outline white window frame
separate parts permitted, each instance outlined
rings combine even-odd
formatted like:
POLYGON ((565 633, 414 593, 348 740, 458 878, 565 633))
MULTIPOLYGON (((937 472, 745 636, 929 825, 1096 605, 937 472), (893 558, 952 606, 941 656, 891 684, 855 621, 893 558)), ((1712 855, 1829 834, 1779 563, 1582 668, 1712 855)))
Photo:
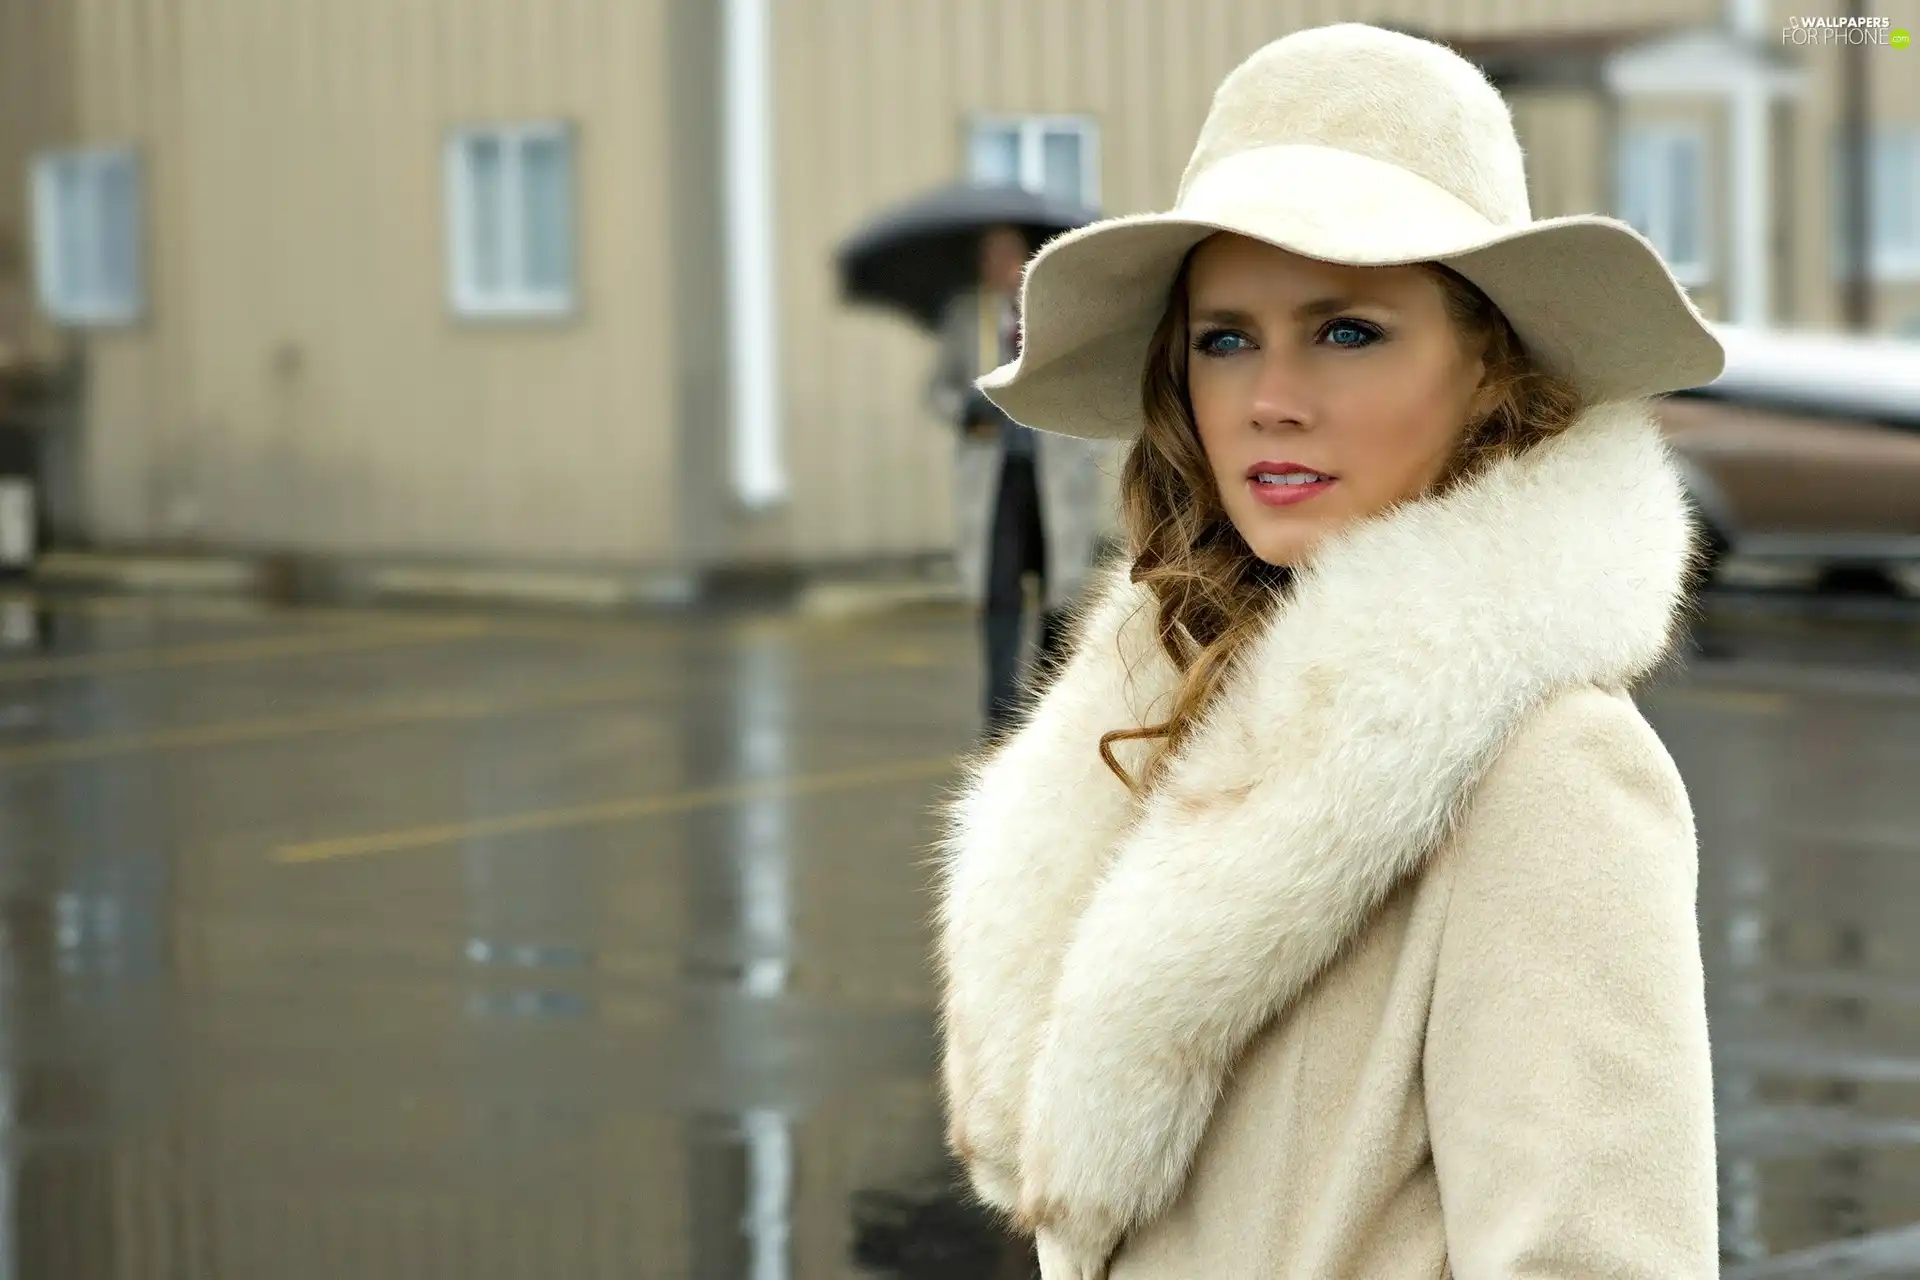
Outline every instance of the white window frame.
POLYGON ((458 316, 479 319, 552 319, 572 317, 577 311, 579 275, 579 172, 577 138, 572 123, 561 120, 466 124, 449 131, 444 148, 445 194, 449 304, 458 316), (543 140, 561 142, 567 159, 566 223, 568 278, 559 288, 537 289, 524 285, 523 199, 518 196, 524 144, 543 140), (502 239, 508 283, 492 291, 481 289, 475 274, 475 201, 467 148, 472 141, 485 138, 500 142, 508 198, 504 201, 502 239))
POLYGON ((974 176, 974 145, 979 133, 987 129, 1015 132, 1019 139, 1018 184, 1029 191, 1044 192, 1044 142, 1049 134, 1073 133, 1080 137, 1081 175, 1081 202, 1090 207, 1097 207, 1100 199, 1099 125, 1091 116, 1050 114, 1030 115, 984 114, 970 118, 966 140, 968 173, 974 176))
POLYGON ((41 307, 58 323, 77 326, 116 326, 137 323, 144 312, 144 175, 135 149, 125 145, 63 149, 43 153, 34 158, 31 175, 36 283, 41 307), (102 213, 96 195, 84 203, 85 228, 63 224, 59 214, 58 190, 63 170, 84 172, 96 186, 100 172, 119 164, 127 167, 129 196, 126 293, 122 296, 74 291, 74 286, 63 278, 62 265, 68 258, 66 237, 76 235, 89 238, 82 251, 91 259, 90 275, 98 282, 104 229, 100 224, 102 213))
POLYGON ((1649 212, 1647 234, 1680 284, 1692 288, 1711 282, 1715 240, 1709 178, 1712 160, 1707 130, 1692 122, 1665 121, 1627 124, 1621 131, 1616 148, 1617 193, 1620 218, 1626 219, 1632 186, 1647 181, 1647 175, 1634 173, 1632 160, 1634 140, 1652 144, 1664 158, 1667 147, 1677 142, 1691 143, 1699 160, 1694 169, 1691 195, 1695 202, 1698 258, 1684 262, 1671 255, 1671 208, 1676 195, 1668 182, 1669 168, 1663 163, 1658 167, 1656 194, 1648 197, 1653 207, 1649 212))

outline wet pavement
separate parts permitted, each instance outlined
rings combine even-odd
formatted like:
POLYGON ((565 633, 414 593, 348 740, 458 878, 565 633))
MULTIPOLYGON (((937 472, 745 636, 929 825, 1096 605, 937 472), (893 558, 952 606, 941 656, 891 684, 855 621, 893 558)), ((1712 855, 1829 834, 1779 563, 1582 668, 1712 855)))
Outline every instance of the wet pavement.
MULTIPOLYGON (((606 620, 538 616, 259 609, 234 602, 0 598, 0 1280, 231 1280, 675 1277, 766 1280, 1019 1276, 1022 1262, 957 1198, 940 1148, 927 942, 929 813, 972 737, 977 676, 973 631, 962 616, 935 608, 843 621, 739 615, 606 620)), ((1723 1250, 1729 1278, 1920 1276, 1920 605, 1754 596, 1715 601, 1691 657, 1642 700, 1690 782, 1702 837, 1702 915, 1720 1092, 1723 1250)))

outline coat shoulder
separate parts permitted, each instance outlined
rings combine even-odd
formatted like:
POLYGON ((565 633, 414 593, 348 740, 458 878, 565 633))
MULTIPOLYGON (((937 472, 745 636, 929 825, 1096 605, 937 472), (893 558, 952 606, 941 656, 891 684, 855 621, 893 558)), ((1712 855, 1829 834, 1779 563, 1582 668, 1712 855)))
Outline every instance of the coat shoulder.
POLYGON ((1475 796, 1449 857, 1453 868, 1437 945, 1422 1062, 1422 1083, 1450 1259, 1459 1275, 1512 1275, 1532 1259, 1579 1259, 1582 1274, 1691 1277, 1716 1276, 1713 1085, 1697 905, 1698 861, 1684 788, 1656 733, 1624 695, 1587 690, 1561 696, 1525 719, 1475 796))
POLYGON ((1516 877, 1530 881, 1595 887, 1650 864, 1690 874, 1695 862, 1693 814, 1683 779, 1661 739, 1628 694, 1584 686, 1555 696, 1517 724, 1478 785, 1469 795, 1452 851, 1458 874, 1473 879, 1516 877))
POLYGON ((1487 776, 1489 786, 1591 789, 1615 785, 1684 807, 1687 802, 1683 781, 1663 742, 1629 694, 1586 685, 1558 695, 1518 722, 1487 776))

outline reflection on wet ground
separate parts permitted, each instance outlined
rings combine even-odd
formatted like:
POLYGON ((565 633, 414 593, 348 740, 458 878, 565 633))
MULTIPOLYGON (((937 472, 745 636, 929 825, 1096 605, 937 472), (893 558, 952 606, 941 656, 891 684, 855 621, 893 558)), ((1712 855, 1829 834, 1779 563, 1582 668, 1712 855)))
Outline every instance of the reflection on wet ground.
MULTIPOLYGON (((839 622, 740 616, 610 621, 329 611, 267 612, 225 602, 0 601, 0 1279, 403 1277, 1017 1277, 1026 1259, 957 1195, 941 1151, 926 931, 928 813, 971 739, 976 685, 973 630, 940 609, 839 622)), ((1703 848, 1701 897, 1720 1088, 1723 1250, 1730 1278, 1920 1275, 1920 633, 1920 609, 1887 601, 1828 607, 1729 598, 1711 609, 1697 654, 1644 695, 1695 796, 1703 848)))

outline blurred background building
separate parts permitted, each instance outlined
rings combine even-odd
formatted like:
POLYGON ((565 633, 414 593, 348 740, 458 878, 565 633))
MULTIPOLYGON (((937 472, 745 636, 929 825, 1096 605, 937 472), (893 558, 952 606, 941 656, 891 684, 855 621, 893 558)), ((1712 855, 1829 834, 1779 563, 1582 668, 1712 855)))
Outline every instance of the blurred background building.
MULTIPOLYGON (((185 0, 0 0, 0 573, 10 566, 5 483, 30 432, 46 534, 88 554, 352 566, 391 584, 529 571, 678 600, 726 578, 942 571, 952 549, 952 433, 923 404, 934 344, 903 321, 838 298, 833 248, 886 206, 957 178, 1026 185, 1115 214, 1168 202, 1218 78, 1260 44, 1307 25, 1361 18, 1448 41, 1484 66, 1513 101, 1539 215, 1613 211, 1645 231, 1712 317, 1754 326, 1920 333, 1920 50, 1801 35, 1802 0, 185 0)), ((0 649, 50 646, 4 671, 0 746, 0 1277, 613 1275, 840 1277, 861 1189, 910 1186, 941 1151, 923 915, 928 806, 972 726, 974 638, 955 617, 812 631, 779 623, 423 621, 66 601, 63 612, 0 592, 0 649), (310 842, 360 850, 297 872, 285 849, 310 842), (879 759, 895 784, 847 783, 879 759)), ((1910 1221, 1920 1197, 1911 908, 1916 622, 1820 628, 1757 610, 1708 637, 1746 664, 1653 699, 1703 816, 1703 914, 1721 1059, 1726 1256, 1746 1260, 1910 1221)), ((1759 532, 1919 533, 1916 438, 1905 427, 1761 422, 1744 406, 1685 409, 1702 466, 1759 532)), ((1861 355, 1837 377, 1905 361, 1892 347, 1861 355)))
POLYGON ((1513 99, 1540 215, 1609 210, 1644 230, 1714 318, 1920 332, 1920 76, 1920 51, 1793 40, 1798 0, 1621 0, 1130 0, 449 0, 240 3, 233 0, 0 0, 0 360, 74 367, 70 400, 44 438, 46 527, 68 546, 286 554, 349 563, 620 569, 672 596, 718 572, 940 562, 950 546, 950 440, 921 405, 930 346, 900 321, 843 307, 835 295, 831 246, 878 207, 957 175, 1037 186, 1120 213, 1168 200, 1215 82, 1257 45, 1304 25, 1363 18, 1446 40, 1481 62, 1513 99))

